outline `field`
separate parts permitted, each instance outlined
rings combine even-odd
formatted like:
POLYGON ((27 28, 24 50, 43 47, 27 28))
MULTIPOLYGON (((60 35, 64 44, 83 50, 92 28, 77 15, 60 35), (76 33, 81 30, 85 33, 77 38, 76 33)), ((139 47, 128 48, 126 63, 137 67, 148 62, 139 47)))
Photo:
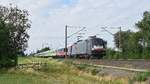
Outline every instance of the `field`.
POLYGON ((38 70, 33 69, 35 68, 30 68, 16 69, 12 68, 8 70, 1 70, 0 73, 0 84, 129 84, 129 79, 127 78, 116 78, 114 79, 109 76, 98 76, 94 75, 89 72, 87 72, 73 65, 69 62, 65 62, 65 63, 61 61, 61 62, 57 60, 41 58, 25 57, 27 58, 20 57, 19 60, 19 64, 37 63, 38 62, 43 63, 47 63, 47 65, 45 66, 40 66, 40 69, 38 70))

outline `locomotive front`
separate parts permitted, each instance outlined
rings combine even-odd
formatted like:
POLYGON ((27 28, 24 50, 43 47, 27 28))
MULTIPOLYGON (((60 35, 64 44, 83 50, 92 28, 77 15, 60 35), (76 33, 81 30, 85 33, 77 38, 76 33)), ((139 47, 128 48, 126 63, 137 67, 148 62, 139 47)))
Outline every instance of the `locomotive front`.
POLYGON ((107 42, 100 38, 95 38, 97 37, 91 39, 92 41, 92 55, 97 58, 102 58, 106 53, 106 48, 107 42))

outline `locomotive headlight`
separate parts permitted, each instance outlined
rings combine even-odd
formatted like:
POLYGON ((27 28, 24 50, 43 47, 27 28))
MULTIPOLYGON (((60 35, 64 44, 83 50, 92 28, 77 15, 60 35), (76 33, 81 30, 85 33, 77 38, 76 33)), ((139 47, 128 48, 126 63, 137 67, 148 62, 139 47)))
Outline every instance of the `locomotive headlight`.
POLYGON ((104 48, 102 46, 98 46, 94 45, 92 49, 93 50, 104 48))

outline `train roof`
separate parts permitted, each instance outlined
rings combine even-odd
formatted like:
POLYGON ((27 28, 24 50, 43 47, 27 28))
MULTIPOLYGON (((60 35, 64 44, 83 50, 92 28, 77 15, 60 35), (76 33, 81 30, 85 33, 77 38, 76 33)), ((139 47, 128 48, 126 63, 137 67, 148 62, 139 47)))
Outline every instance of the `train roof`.
POLYGON ((103 39, 96 36, 89 36, 88 39, 99 39, 103 40, 103 39))
POLYGON ((35 54, 35 56, 48 56, 54 52, 56 51, 54 50, 47 50, 49 51, 45 51, 35 54))

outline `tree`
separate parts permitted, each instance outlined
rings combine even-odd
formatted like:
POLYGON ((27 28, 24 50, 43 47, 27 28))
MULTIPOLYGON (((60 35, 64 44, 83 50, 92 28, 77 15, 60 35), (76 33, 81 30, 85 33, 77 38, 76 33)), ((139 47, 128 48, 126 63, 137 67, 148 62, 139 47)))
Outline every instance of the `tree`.
POLYGON ((122 58, 141 58, 139 56, 142 52, 142 44, 140 42, 141 36, 139 32, 132 32, 129 30, 127 31, 117 32, 114 36, 115 45, 117 48, 121 48, 122 52, 121 51, 122 55, 122 58))
POLYGON ((150 52, 149 54, 150 50, 150 12, 146 11, 145 13, 144 11, 143 18, 143 19, 137 23, 136 24, 137 28, 138 27, 140 35, 141 33, 142 38, 141 39, 141 43, 143 44, 144 50, 144 54, 145 52, 147 56, 150 56, 150 52))
POLYGON ((116 47, 121 49, 123 52, 124 50, 127 46, 128 40, 130 39, 127 39, 131 36, 130 35, 132 32, 131 33, 129 29, 128 31, 124 31, 115 33, 114 35, 114 39, 115 45, 116 47))
POLYGON ((17 63, 17 54, 20 52, 22 52, 26 50, 27 46, 27 42, 29 38, 29 34, 28 36, 27 31, 30 27, 31 26, 28 17, 29 16, 28 11, 24 10, 17 9, 19 8, 17 7, 11 7, 13 6, 8 7, 0 6, 0 66, 3 67, 12 65, 16 65, 17 63))
POLYGON ((123 59, 126 55, 126 58, 133 58, 142 59, 140 58, 145 59, 150 58, 150 12, 146 11, 145 13, 144 11, 143 18, 143 19, 137 23, 136 24, 136 25, 139 30, 138 32, 134 32, 128 31, 117 32, 114 36, 115 45, 118 49, 122 50, 122 57, 123 59))

